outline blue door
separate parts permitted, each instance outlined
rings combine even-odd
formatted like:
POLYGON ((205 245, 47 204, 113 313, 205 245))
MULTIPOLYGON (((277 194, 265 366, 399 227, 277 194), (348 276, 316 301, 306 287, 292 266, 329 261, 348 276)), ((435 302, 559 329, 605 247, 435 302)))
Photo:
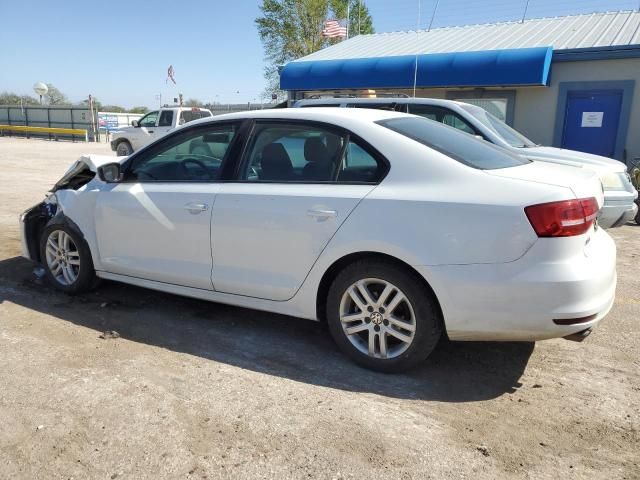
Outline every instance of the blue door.
POLYGON ((568 92, 562 143, 563 148, 586 152, 613 158, 614 157, 619 124, 623 92, 619 90, 594 90, 568 92))

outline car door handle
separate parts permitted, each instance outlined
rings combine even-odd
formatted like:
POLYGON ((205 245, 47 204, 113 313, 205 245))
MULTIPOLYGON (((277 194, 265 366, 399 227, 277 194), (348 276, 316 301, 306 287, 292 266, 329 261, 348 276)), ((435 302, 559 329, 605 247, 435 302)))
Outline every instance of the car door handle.
POLYGON ((155 132, 152 130, 147 130, 149 131, 147 132, 151 134, 155 132))
POLYGON ((307 215, 313 217, 322 219, 331 218, 335 218, 337 215, 337 211, 333 210, 315 209, 311 209, 307 211, 307 215))
POLYGON ((198 203, 192 202, 192 203, 185 204, 183 208, 193 214, 197 214, 208 210, 208 205, 203 203, 198 203))

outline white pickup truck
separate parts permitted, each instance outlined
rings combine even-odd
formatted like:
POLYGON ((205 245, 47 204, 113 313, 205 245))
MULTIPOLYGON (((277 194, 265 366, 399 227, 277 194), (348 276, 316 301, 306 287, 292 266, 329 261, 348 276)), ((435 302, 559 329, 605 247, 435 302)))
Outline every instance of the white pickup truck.
POLYGON ((111 132, 112 137, 110 144, 112 150, 116 152, 118 156, 127 156, 149 143, 161 137, 178 126, 200 118, 211 117, 212 114, 210 110, 194 107, 170 107, 166 106, 148 113, 138 120, 133 120, 130 127, 123 128, 111 132))

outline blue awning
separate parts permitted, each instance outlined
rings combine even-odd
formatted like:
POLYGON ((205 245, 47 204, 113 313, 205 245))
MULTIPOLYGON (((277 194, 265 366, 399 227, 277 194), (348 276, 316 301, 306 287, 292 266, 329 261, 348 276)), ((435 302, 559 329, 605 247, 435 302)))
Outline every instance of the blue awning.
POLYGON ((471 87, 547 85, 552 55, 552 47, 445 53, 384 57, 292 62, 286 65, 280 73, 280 87, 284 90, 317 90, 340 89, 392 88, 413 88, 416 60, 418 65, 416 87, 471 87))

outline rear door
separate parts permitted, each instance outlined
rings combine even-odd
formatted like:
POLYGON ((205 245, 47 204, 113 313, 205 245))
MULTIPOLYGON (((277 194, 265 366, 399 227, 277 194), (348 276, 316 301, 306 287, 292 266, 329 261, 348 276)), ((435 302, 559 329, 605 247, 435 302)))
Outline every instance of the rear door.
POLYGON ((245 155, 237 170, 235 181, 224 184, 218 194, 214 207, 211 233, 213 257, 212 281, 215 291, 281 301, 288 300, 296 293, 325 246, 358 203, 369 193, 386 173, 386 161, 368 146, 348 133, 322 124, 300 121, 269 121, 256 121, 248 141, 245 155))

